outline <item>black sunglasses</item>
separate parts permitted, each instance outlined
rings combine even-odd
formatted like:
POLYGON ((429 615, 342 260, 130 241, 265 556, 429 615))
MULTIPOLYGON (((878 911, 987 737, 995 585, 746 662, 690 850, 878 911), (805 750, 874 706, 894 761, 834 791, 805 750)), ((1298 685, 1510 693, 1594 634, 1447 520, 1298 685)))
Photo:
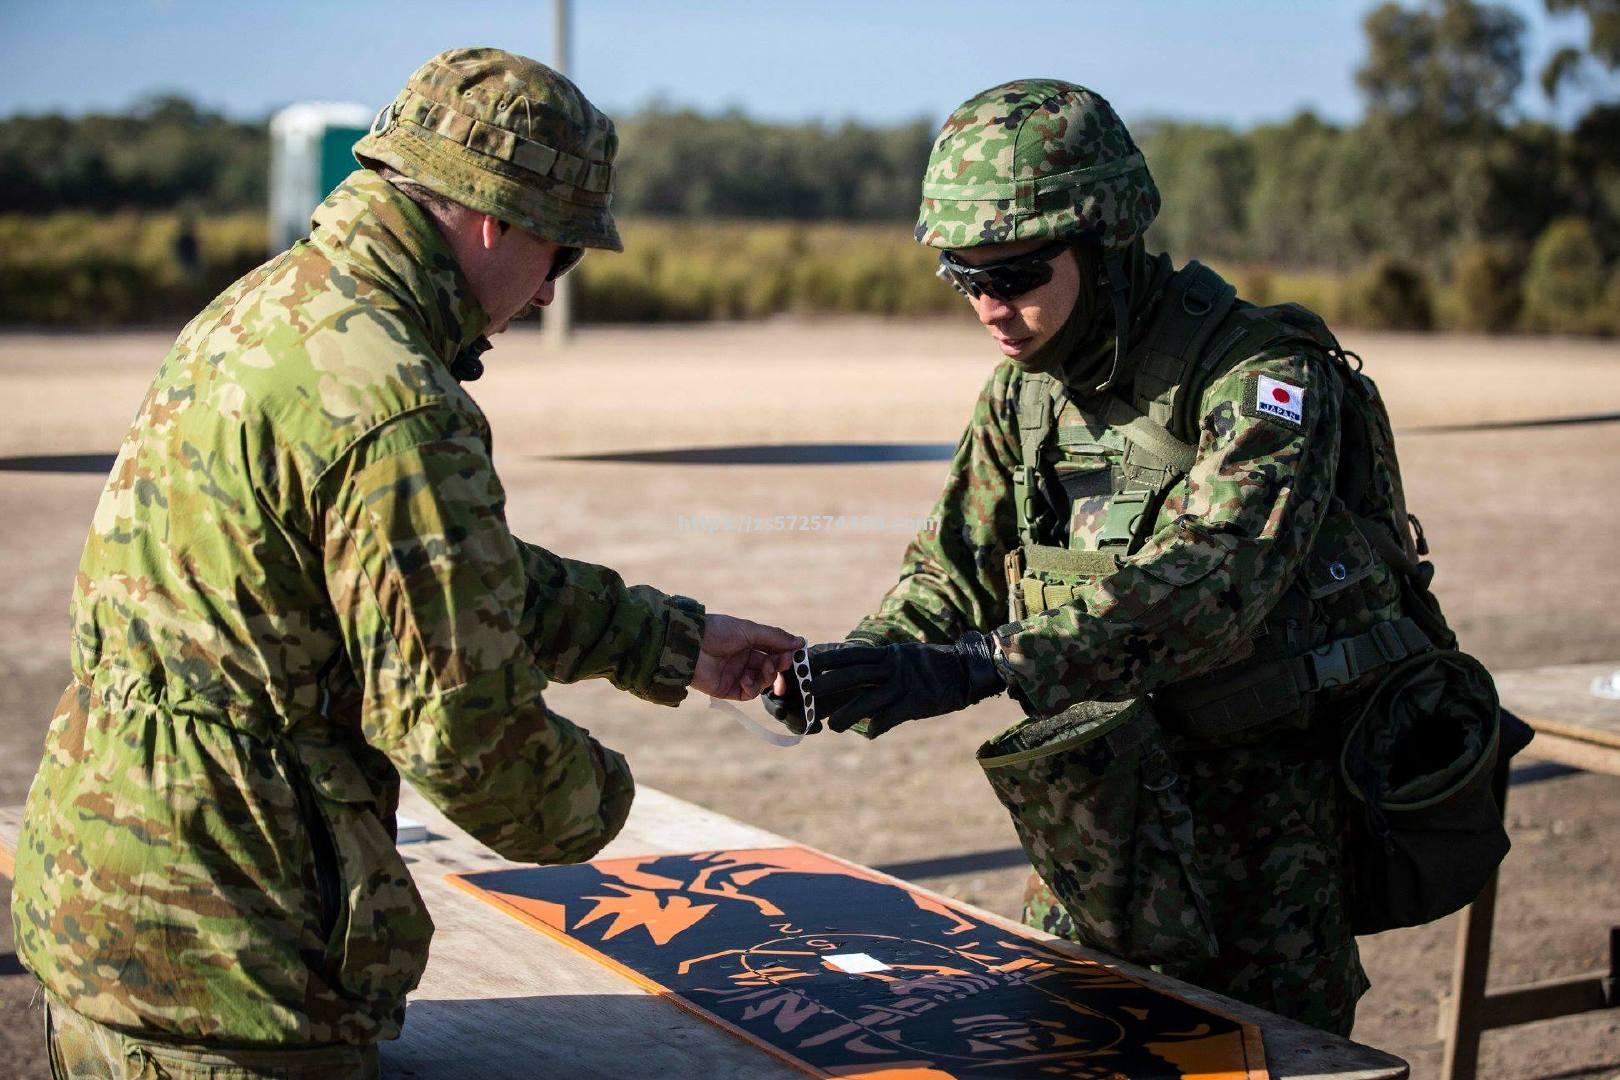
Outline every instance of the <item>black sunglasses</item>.
POLYGON ((552 266, 545 280, 554 282, 579 264, 585 253, 585 248, 574 246, 560 246, 554 255, 552 266))
POLYGON ((940 253, 937 275, 967 297, 976 298, 982 294, 1001 301, 1011 300, 1047 283, 1054 276, 1051 260, 1071 246, 1067 239, 1058 239, 1028 252, 985 264, 971 265, 961 261, 950 251, 940 253))
MULTIPOLYGON (((554 282, 578 265, 585 255, 585 248, 574 246, 559 246, 554 255, 553 262, 546 278, 547 282, 554 282)), ((499 229, 504 234, 511 226, 509 222, 498 220, 499 229)))

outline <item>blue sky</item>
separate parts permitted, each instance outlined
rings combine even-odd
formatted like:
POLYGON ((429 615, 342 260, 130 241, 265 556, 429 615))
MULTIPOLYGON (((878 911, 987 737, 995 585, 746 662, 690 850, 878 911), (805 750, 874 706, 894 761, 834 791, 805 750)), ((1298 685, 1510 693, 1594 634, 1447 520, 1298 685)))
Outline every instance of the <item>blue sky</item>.
MULTIPOLYGON (((798 0, 792 3, 574 0, 574 78, 592 99, 612 113, 656 100, 712 111, 734 106, 766 119, 889 122, 923 116, 935 122, 970 93, 1015 76, 1052 75, 1083 82, 1108 96, 1128 120, 1167 116, 1251 125, 1311 108, 1330 120, 1354 120, 1361 110, 1352 75, 1363 51, 1359 20, 1372 4, 1358 0, 976 0, 798 0)), ((494 44, 550 61, 553 50, 550 0, 483 0, 473 3, 284 0, 280 3, 180 0, 0 0, 0 113, 118 109, 154 90, 175 90, 240 117, 257 117, 295 100, 349 100, 376 107, 390 98, 421 59, 453 44, 494 44)), ((1583 21, 1545 16, 1541 0, 1510 0, 1529 22, 1527 77, 1519 108, 1528 115, 1566 119, 1581 112, 1580 100, 1550 111, 1533 76, 1555 45, 1582 38, 1583 21)))

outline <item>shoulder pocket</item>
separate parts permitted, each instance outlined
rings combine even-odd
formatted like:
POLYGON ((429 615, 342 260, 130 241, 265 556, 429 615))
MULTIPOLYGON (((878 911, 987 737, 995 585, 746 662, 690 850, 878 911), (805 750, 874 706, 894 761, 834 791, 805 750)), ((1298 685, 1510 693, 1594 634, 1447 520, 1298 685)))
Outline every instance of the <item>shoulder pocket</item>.
POLYGON ((1321 599, 1359 582, 1371 575, 1378 566, 1379 561, 1349 512, 1335 501, 1319 529, 1303 568, 1306 590, 1310 599, 1321 599))

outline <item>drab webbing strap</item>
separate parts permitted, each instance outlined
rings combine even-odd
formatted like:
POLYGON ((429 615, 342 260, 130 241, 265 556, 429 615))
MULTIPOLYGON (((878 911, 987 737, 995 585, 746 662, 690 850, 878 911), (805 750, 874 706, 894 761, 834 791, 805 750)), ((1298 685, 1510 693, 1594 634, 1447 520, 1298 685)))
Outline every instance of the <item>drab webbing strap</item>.
POLYGON ((1300 656, 1282 660, 1244 662, 1159 691, 1156 696, 1182 719, 1181 727, 1194 736, 1228 735, 1297 711, 1307 694, 1348 684, 1370 672, 1433 648, 1433 644, 1412 618, 1404 617, 1374 625, 1366 632, 1332 641, 1300 656))
POLYGON ((1076 598, 1076 585, 1048 582, 1038 575, 1044 572, 1063 575, 1067 577, 1101 578, 1115 573, 1120 565, 1117 557, 1104 551, 1071 549, 1044 545, 1030 545, 1020 549, 1020 568, 1023 572, 1016 583, 1010 581, 1011 588, 1023 599, 1025 614, 1043 612, 1071 602, 1076 598))
POLYGON ((1352 682, 1368 672, 1426 650, 1433 646, 1427 636, 1410 617, 1404 617, 1376 624, 1364 633, 1340 639, 1313 650, 1300 659, 1306 663, 1313 689, 1329 689, 1352 682))
POLYGON ((1208 340, 1236 303, 1236 289, 1212 270, 1193 259, 1176 275, 1143 345, 1145 354, 1133 386, 1134 405, 1138 411, 1168 422, 1173 415, 1175 401, 1196 379, 1208 340))
POLYGON ((1146 454, 1152 459, 1149 464, 1179 474, 1188 472, 1196 458, 1196 447, 1175 437, 1163 426, 1155 422, 1129 402, 1116 398, 1110 403, 1106 423, 1118 432, 1142 454, 1146 454))
POLYGON ((1047 545, 1029 545, 1024 548, 1025 554, 1025 569, 1030 572, 1045 572, 1099 576, 1111 574, 1118 569, 1118 559, 1112 554, 1099 551, 1078 550, 1047 545))
POLYGON ((1077 426, 1058 427, 1055 436, 1056 444, 1076 452, 1098 454, 1111 453, 1115 448, 1097 441, 1097 437, 1088 428, 1077 426))
POLYGON ((1018 395, 1018 416, 1021 464, 1013 473, 1015 513, 1021 543, 1027 547, 1035 544, 1034 525, 1037 517, 1035 501, 1039 483, 1039 468, 1042 446, 1053 425, 1053 396, 1055 381, 1039 374, 1029 374, 1022 377, 1018 395))

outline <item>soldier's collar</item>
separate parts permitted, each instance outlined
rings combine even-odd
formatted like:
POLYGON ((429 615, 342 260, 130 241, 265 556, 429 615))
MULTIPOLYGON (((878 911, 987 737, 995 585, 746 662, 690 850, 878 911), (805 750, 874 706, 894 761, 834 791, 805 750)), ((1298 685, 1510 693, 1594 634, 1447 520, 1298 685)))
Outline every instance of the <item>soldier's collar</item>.
POLYGON ((1089 398, 1107 390, 1109 386, 1130 382, 1142 358, 1138 350, 1174 268, 1169 256, 1163 253, 1148 255, 1139 239, 1127 257, 1125 269, 1131 283, 1129 329, 1123 361, 1119 371, 1111 371, 1116 346, 1111 317, 1104 321, 1110 332, 1081 342, 1075 347, 1058 376, 1072 396, 1089 398), (1099 376, 1112 375, 1112 381, 1097 386, 1099 376))
POLYGON ((441 359, 454 373, 457 360, 481 342, 490 320, 477 300, 438 228, 416 204, 376 172, 360 168, 343 181, 314 212, 312 241, 322 247, 347 270, 374 280, 418 313, 441 359))

